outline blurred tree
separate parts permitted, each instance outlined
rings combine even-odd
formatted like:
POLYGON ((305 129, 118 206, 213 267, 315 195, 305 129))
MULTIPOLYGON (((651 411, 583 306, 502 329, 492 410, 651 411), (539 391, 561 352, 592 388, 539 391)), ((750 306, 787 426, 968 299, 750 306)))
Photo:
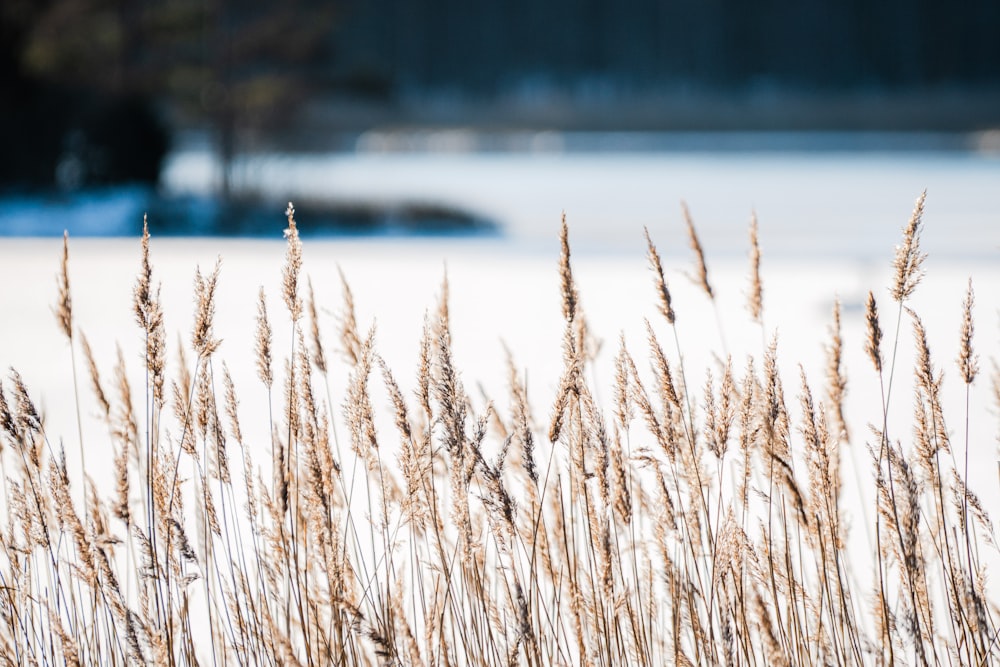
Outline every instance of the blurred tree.
POLYGON ((232 163, 243 133, 274 129, 289 118, 298 101, 323 82, 326 50, 336 14, 330 2, 318 0, 68 0, 43 0, 28 19, 20 55, 25 72, 41 80, 130 100, 154 100, 179 125, 212 127, 222 164, 221 195, 228 198, 232 188, 232 163))

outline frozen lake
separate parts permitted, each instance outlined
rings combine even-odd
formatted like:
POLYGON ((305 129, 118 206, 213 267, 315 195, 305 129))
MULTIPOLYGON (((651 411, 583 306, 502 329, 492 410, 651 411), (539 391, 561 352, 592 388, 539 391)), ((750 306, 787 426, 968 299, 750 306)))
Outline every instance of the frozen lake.
MULTIPOLYGON (((657 135, 625 139, 599 135, 570 150, 561 134, 528 134, 515 150, 480 150, 469 135, 454 131, 404 140, 380 135, 359 138, 356 151, 313 155, 263 154, 237 161, 234 168, 236 185, 263 196, 265 218, 273 200, 274 238, 280 238, 285 202, 294 199, 304 220, 311 202, 367 202, 390 206, 402 202, 441 205, 467 211, 499 224, 499 233, 491 242, 518 252, 538 252, 550 247, 563 210, 570 220, 577 252, 641 254, 643 226, 662 237, 676 238, 661 249, 667 256, 686 253, 679 201, 687 201, 708 253, 719 258, 745 257, 747 224, 752 210, 760 217, 762 247, 770 257, 847 259, 860 262, 881 261, 894 244, 919 192, 928 189, 924 246, 937 258, 992 260, 1000 253, 1000 154, 988 143, 955 145, 919 135, 908 143, 897 137, 815 136, 808 151, 795 146, 812 136, 757 138, 723 135, 671 141, 657 135)), ((0 198, 0 234, 56 237, 67 227, 71 236, 100 235, 136 236, 146 202, 143 190, 82 193, 62 200, 0 198)), ((211 152, 193 147, 171 155, 164 167, 163 190, 166 195, 207 195, 214 187, 220 171, 211 152)), ((165 216, 152 217, 154 234, 165 216)))
MULTIPOLYGON (((262 156, 236 165, 237 180, 277 200, 311 197, 338 199, 421 200, 466 208, 497 221, 506 240, 527 249, 546 247, 556 234, 560 213, 564 210, 572 224, 577 250, 626 251, 641 249, 642 227, 671 234, 683 232, 679 202, 686 200, 708 250, 727 257, 746 254, 746 225, 753 209, 760 219, 763 244, 771 255, 879 259, 892 247, 919 191, 928 189, 925 247, 940 256, 994 258, 1000 250, 1000 153, 946 150, 820 150, 720 151, 686 150, 638 152, 590 151, 563 152, 546 150, 513 152, 463 152, 460 145, 450 152, 380 152, 376 150, 318 156, 262 156)), ((175 192, 207 192, 219 174, 210 153, 192 151, 175 155, 166 166, 165 184, 175 192)))

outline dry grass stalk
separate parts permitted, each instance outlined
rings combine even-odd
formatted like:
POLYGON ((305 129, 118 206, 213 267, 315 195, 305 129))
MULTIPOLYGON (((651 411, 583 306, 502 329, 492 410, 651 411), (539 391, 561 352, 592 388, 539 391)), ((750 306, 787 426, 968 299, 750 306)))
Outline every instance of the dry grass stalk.
POLYGON ((566 362, 556 394, 555 402, 551 411, 552 416, 548 433, 549 442, 554 443, 558 441, 563 428, 565 416, 570 403, 571 396, 575 389, 578 363, 575 356, 571 356, 566 362))
POLYGON ((426 419, 430 420, 432 415, 431 404, 431 370, 432 348, 432 326, 426 313, 425 313, 419 349, 419 355, 417 367, 417 388, 415 392, 420 406, 426 419))
POLYGON ((833 322, 830 328, 830 342, 827 348, 827 395, 837 439, 847 443, 850 439, 849 433, 844 413, 844 399, 847 387, 847 381, 843 369, 843 342, 841 336, 841 307, 839 299, 834 301, 833 314, 833 322))
POLYGON ((223 361, 223 380, 226 408, 226 413, 230 423, 230 432, 233 438, 239 443, 243 443, 243 437, 238 414, 238 400, 235 388, 228 366, 223 361))
POLYGON ((610 453, 610 461, 613 474, 614 490, 613 505, 615 512, 623 525, 631 522, 633 505, 631 487, 630 473, 617 428, 616 427, 610 453))
POLYGON ((130 500, 129 467, 131 456, 138 457, 138 428, 132 404, 131 388, 127 378, 123 353, 120 346, 117 350, 117 363, 115 371, 119 396, 119 407, 115 414, 112 428, 113 434, 119 445, 119 452, 115 459, 115 465, 117 489, 117 499, 114 513, 128 525, 130 518, 130 500))
POLYGON ((563 316, 566 321, 573 321, 576 315, 576 306, 578 299, 578 293, 573 278, 570 260, 570 249, 566 216, 564 211, 561 218, 560 233, 560 249, 559 270, 561 285, 563 316))
POLYGON ((880 485, 880 500, 879 511, 887 527, 890 552, 901 569, 903 616, 906 623, 905 629, 910 635, 917 657, 921 663, 927 664, 929 660, 927 642, 933 635, 933 621, 930 613, 921 527, 920 490, 917 479, 903 453, 896 447, 890 446, 887 451, 891 478, 896 480, 892 487, 884 483, 880 485))
POLYGON ((60 267, 60 271, 57 277, 58 293, 58 301, 55 313, 61 330, 71 342, 73 338, 73 329, 72 306, 68 268, 69 251, 68 246, 68 232, 64 231, 63 240, 63 250, 60 267))
POLYGON ((310 322, 310 328, 313 346, 313 362, 318 370, 322 373, 327 373, 327 364, 319 328, 318 315, 313 287, 311 277, 308 280, 308 301, 307 305, 310 322))
POLYGON ((807 511, 810 516, 819 519, 809 525, 814 535, 825 530, 830 548, 842 547, 838 521, 839 514, 837 510, 841 488, 840 477, 838 448, 831 443, 825 423, 825 412, 815 406, 804 370, 800 366, 802 425, 800 430, 805 441, 805 449, 810 485, 810 492, 807 511))
POLYGON ((51 605, 48 605, 48 620, 49 624, 59 641, 63 659, 68 667, 80 667, 81 664, 76 639, 66 630, 61 619, 56 611, 51 605))
POLYGON ((148 329, 149 316, 147 312, 150 303, 153 299, 151 280, 152 280, 152 269, 149 259, 149 236, 148 221, 144 215, 143 226, 143 231, 141 243, 141 266, 134 293, 134 310, 139 328, 148 329))
POLYGON ((963 317, 960 340, 960 350, 958 360, 958 364, 961 376, 967 385, 972 384, 979 372, 977 355, 973 351, 972 342, 974 327, 972 312, 974 301, 974 296, 971 278, 968 283, 966 295, 963 304, 963 317))
POLYGON ((448 278, 447 268, 446 266, 442 277, 441 290, 438 299, 437 317, 434 323, 436 332, 445 332, 450 336, 451 329, 450 324, 450 288, 448 278))
POLYGON ((695 254, 696 266, 695 282, 703 289, 710 299, 714 299, 714 293, 708 279, 708 272, 703 249, 698 236, 686 202, 682 201, 681 204, 682 214, 685 224, 691 248, 695 254))
POLYGON ((628 373, 629 399, 638 407, 639 412, 646 424, 647 430, 654 435, 659 445, 672 455, 676 443, 672 436, 667 433, 667 425, 662 424, 660 417, 653 408, 646 390, 640 377, 634 361, 623 342, 620 353, 624 365, 628 373))
POLYGON ((146 344, 145 354, 146 366, 149 376, 149 384, 152 389, 154 402, 157 407, 162 407, 165 398, 163 390, 165 378, 166 335, 162 309, 159 298, 160 287, 152 287, 152 268, 149 257, 150 236, 147 221, 144 217, 141 247, 141 266, 134 290, 133 304, 137 323, 144 333, 146 344))
POLYGON ((273 337, 271 328, 267 313, 265 293, 262 286, 259 291, 258 299, 256 325, 255 350, 256 365, 258 377, 265 386, 270 388, 273 383, 272 360, 271 348, 273 337))
POLYGON ((669 324, 673 325, 675 322, 675 314, 671 302, 671 296, 665 280, 664 274, 660 257, 657 250, 650 237, 648 230, 644 228, 644 232, 647 243, 647 250, 650 267, 654 273, 654 280, 657 294, 659 309, 669 324))
POLYGON ((657 389, 663 399, 665 416, 671 414, 675 408, 678 412, 681 408, 681 398, 675 386, 670 365, 650 323, 647 319, 645 323, 647 335, 647 339, 652 357, 652 364, 658 380, 657 389))
POLYGON ((425 528, 429 513, 428 501, 424 493, 432 467, 430 452, 416 443, 405 400, 401 391, 384 359, 377 357, 377 362, 380 368, 393 408, 395 425, 400 435, 400 444, 399 465, 406 488, 406 492, 401 509, 404 515, 421 530, 425 528))
POLYGON ((747 306, 752 319, 758 323, 762 322, 763 301, 762 296, 763 290, 760 272, 761 252, 758 237, 758 223, 756 212, 752 212, 749 230, 750 246, 750 290, 748 297, 747 306))
POLYGON ((91 387, 101 409, 101 413, 105 420, 110 422, 111 409, 110 404, 104 391, 100 379, 100 374, 96 363, 87 337, 81 333, 80 338, 81 344, 88 367, 91 383, 91 387))
POLYGON ((294 206, 290 201, 285 212, 289 226, 284 233, 286 240, 286 258, 282 273, 283 279, 283 298, 293 323, 300 319, 302 312, 302 306, 301 299, 298 293, 298 286, 299 276, 302 264, 302 245, 294 216, 294 206))
POLYGON ((922 266, 926 256, 920 249, 920 239, 922 219, 926 194, 926 190, 921 193, 916 201, 909 221, 904 230, 903 243, 896 248, 894 263, 895 275, 891 292, 893 299, 901 304, 910 297, 923 276, 922 266))
POLYGON ((191 418, 194 413, 191 401, 191 380, 190 373, 183 361, 183 348, 179 347, 178 359, 182 369, 180 376, 172 385, 173 393, 173 412, 178 422, 187 426, 181 431, 180 446, 183 451, 192 457, 198 457, 195 445, 195 432, 191 425, 191 418))
POLYGON ((527 393, 526 379, 524 383, 519 379, 512 355, 507 349, 508 384, 511 397, 511 439, 516 451, 520 452, 521 462, 530 481, 537 486, 538 480, 538 473, 535 458, 535 446, 531 415, 527 393))
POLYGON ((339 316, 340 326, 340 338, 343 351, 352 365, 356 365, 360 360, 362 343, 358 330, 355 313, 354 301, 352 292, 342 271, 338 266, 338 272, 341 282, 344 302, 342 311, 339 316))
POLYGON ((913 330, 917 353, 917 358, 914 368, 917 384, 917 389, 925 399, 931 411, 933 420, 931 437, 934 443, 934 450, 940 449, 949 450, 948 445, 950 438, 944 423, 943 410, 940 397, 941 388, 943 381, 943 374, 935 371, 927 339, 927 335, 921 319, 915 312, 908 310, 913 322, 913 330))
POLYGON ((345 406, 345 415, 352 432, 352 447, 356 454, 372 468, 375 464, 375 450, 380 446, 375 428, 374 413, 368 388, 368 383, 374 359, 374 329, 372 329, 359 350, 359 358, 351 375, 345 406))
POLYGON ((883 365, 880 347, 882 336, 882 331, 879 324, 879 318, 877 305, 873 293, 869 291, 866 303, 866 314, 867 334, 866 345, 865 349, 877 372, 881 374, 883 365))
POLYGON ((194 323, 192 331, 192 346, 199 358, 211 356, 222 342, 213 336, 213 322, 215 311, 215 292, 221 267, 221 258, 218 259, 212 272, 207 277, 202 275, 199 268, 196 272, 194 284, 195 305, 196 303, 194 323))
POLYGON ((0 385, 0 426, 12 442, 17 442, 20 438, 12 413, 1 384, 0 385))
POLYGON ((18 432, 23 439, 27 440, 41 434, 43 427, 41 419, 30 396, 21 376, 13 367, 10 371, 10 380, 14 387, 15 408, 14 417, 18 432))
POLYGON ((628 387, 628 367, 625 357, 626 351, 625 336, 622 332, 619 337, 619 350, 615 358, 615 371, 614 394, 615 416, 618 425, 626 434, 635 415, 628 387))
POLYGON ((730 432, 736 417, 736 404, 739 398, 736 390, 732 372, 732 363, 730 358, 726 364, 718 395, 718 401, 716 401, 713 381, 709 370, 705 390, 705 436, 709 449, 717 459, 723 459, 728 449, 730 432))
POLYGON ((753 358, 747 361, 747 368, 742 385, 739 415, 739 436, 738 445, 742 462, 738 480, 736 496, 739 500, 742 513, 741 524, 746 530, 746 510, 749 502, 750 480, 752 469, 752 455, 754 443, 760 438, 758 422, 755 410, 755 398, 759 399, 760 387, 756 379, 753 358))

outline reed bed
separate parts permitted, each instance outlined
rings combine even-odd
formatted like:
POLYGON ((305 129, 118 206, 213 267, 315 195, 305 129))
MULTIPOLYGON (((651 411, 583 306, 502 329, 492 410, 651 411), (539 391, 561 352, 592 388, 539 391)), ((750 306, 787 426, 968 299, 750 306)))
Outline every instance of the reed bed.
MULTIPOLYGON (((988 511, 969 484, 969 444, 951 430, 971 415, 944 413, 942 370, 928 349, 924 323, 908 304, 922 276, 922 194, 904 230, 886 300, 867 295, 866 349, 882 402, 860 418, 846 414, 841 311, 834 307, 823 383, 779 373, 779 343, 765 330, 757 218, 751 219, 748 315, 761 326, 761 351, 744 359, 729 359, 719 309, 715 316, 722 350, 708 369, 687 369, 669 284, 652 234, 646 233, 652 300, 658 313, 641 348, 597 346, 574 275, 567 221, 561 223, 559 272, 563 321, 562 374, 553 396, 528 396, 527 377, 508 353, 508 397, 484 404, 471 399, 453 357, 447 281, 424 322, 417 367, 398 377, 380 355, 376 329, 359 329, 352 292, 343 274, 337 332, 322 332, 291 204, 288 209, 280 311, 258 293, 255 349, 245 351, 238 363, 256 366, 258 387, 235 387, 213 327, 221 265, 194 277, 194 327, 170 352, 146 226, 132 308, 143 343, 143 386, 130 386, 125 354, 112 369, 100 369, 73 317, 69 240, 64 239, 55 308, 58 325, 73 349, 71 379, 79 393, 89 385, 106 427, 107 464, 85 459, 82 425, 77 433, 84 470, 71 470, 59 435, 48 433, 31 391, 13 368, 0 386, 0 422, 6 519, 0 531, 0 653, 9 665, 625 665, 1000 665, 1000 608, 986 566, 998 551, 988 511), (850 524, 844 509, 847 493, 875 499, 868 525, 850 524), (269 411, 241 424, 239 395, 265 391, 269 411), (599 354, 614 355, 612 385, 596 387, 589 371, 599 354), (331 392, 332 354, 347 361, 346 390, 331 392), (114 487, 100 488, 84 473, 94 465, 113 466, 114 487), (890 404, 912 403, 910 427, 889 426, 890 404), (896 367, 906 328, 912 329, 915 367, 896 367), (904 373, 913 375, 913 396, 900 396, 892 387, 904 373), (852 478, 843 460, 849 447, 864 464, 852 478), (291 331, 289 349, 274 347, 277 327, 291 331), (868 421, 866 434, 847 427, 868 421)), ((957 377, 967 391, 982 379, 974 342, 974 293, 970 282, 958 323, 957 377)), ((694 223, 682 209, 695 259, 694 279, 714 306, 716 297, 694 223)))

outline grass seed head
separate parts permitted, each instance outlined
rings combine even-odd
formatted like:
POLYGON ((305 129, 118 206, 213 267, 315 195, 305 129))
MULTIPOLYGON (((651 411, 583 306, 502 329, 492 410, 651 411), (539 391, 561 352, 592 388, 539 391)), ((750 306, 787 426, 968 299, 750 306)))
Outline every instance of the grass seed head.
POLYGON ((707 267, 705 260, 704 251, 697 233, 686 202, 682 201, 681 204, 682 213, 688 235, 691 248, 695 254, 696 268, 695 282, 705 291, 709 298, 714 300, 714 292, 709 282, 707 267))
POLYGON ((68 272, 68 232, 64 231, 62 256, 61 260, 60 271, 57 277, 58 291, 58 302, 55 313, 61 330, 68 339, 72 342, 73 334, 72 305, 68 272))
POLYGON ((578 293, 574 282, 570 260, 570 248, 568 236, 568 226, 565 211, 561 217, 560 236, 560 253, 559 268, 561 284, 563 315, 568 322, 575 319, 578 299, 578 293))
POLYGON ((922 229, 922 218, 926 194, 925 189, 917 199, 909 221, 903 231, 903 241, 896 249, 894 264, 895 275, 891 293, 894 300, 901 303, 910 297, 923 277, 923 263, 927 255, 920 250, 920 237, 922 229))
POLYGON ((761 253, 758 236, 758 222, 756 212, 752 212, 749 231, 750 239, 750 265, 751 269, 750 284, 747 306, 752 319, 758 323, 762 323, 762 313, 763 305, 762 294, 763 290, 760 272, 761 253))
POLYGON ((291 318, 293 322, 298 322, 302 313, 302 303, 298 291, 299 276, 302 264, 302 245, 294 216, 295 211, 292 202, 289 202, 286 211, 286 215, 288 223, 288 228, 284 230, 284 235, 287 242, 285 264, 283 268, 283 297, 291 318))
POLYGON ((670 293, 665 279, 660 256, 650 236, 648 229, 644 228, 645 237, 647 242, 647 250, 650 267, 654 273, 654 281, 657 294, 659 309, 669 324, 673 325, 675 322, 675 313, 672 307, 672 302, 670 293))
POLYGON ((960 350, 958 360, 958 364, 962 378, 966 384, 971 384, 979 372, 978 357, 973 350, 972 342, 974 327, 972 312, 974 304, 974 294, 970 277, 968 284, 966 295, 963 305, 963 320, 960 338, 960 350))
POLYGON ((257 309, 255 347, 257 372, 259 378, 266 387, 270 388, 273 384, 272 361, 272 353, 271 349, 273 336, 267 313, 264 288, 260 286, 257 309))
POLYGON ((883 364, 880 347, 880 343, 882 338, 882 331, 880 327, 878 310, 874 295, 870 290, 866 302, 866 313, 867 335, 866 345, 865 349, 877 372, 882 373, 883 364))

